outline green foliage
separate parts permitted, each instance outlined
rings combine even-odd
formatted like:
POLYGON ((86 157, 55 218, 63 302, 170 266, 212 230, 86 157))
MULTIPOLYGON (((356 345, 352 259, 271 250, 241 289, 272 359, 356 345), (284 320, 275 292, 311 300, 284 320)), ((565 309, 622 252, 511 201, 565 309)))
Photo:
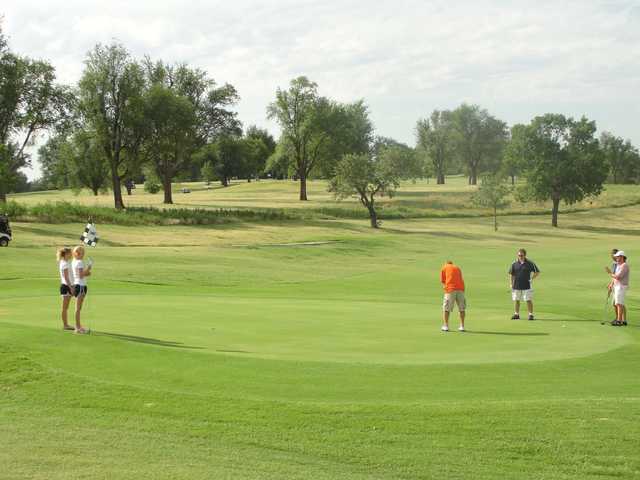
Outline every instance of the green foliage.
POLYGON ((552 216, 552 226, 557 227, 558 206, 561 200, 570 205, 588 196, 597 196, 602 191, 608 168, 598 142, 595 137, 596 127, 595 123, 583 117, 578 121, 559 114, 548 114, 535 118, 527 128, 525 133, 527 149, 527 158, 524 174, 527 180, 526 186, 521 189, 520 197, 543 201, 549 199, 553 201, 552 216))
POLYGON ((425 163, 430 166, 429 171, 433 173, 438 184, 444 184, 448 166, 452 162, 455 149, 454 127, 452 113, 449 111, 444 111, 434 110, 429 119, 421 119, 417 122, 416 131, 418 152, 424 157, 425 163))
POLYGON ((145 180, 144 185, 144 191, 151 194, 155 194, 159 192, 162 188, 162 186, 153 178, 149 178, 145 180))
POLYGON ((290 220, 296 217, 280 209, 180 209, 174 208, 160 209, 149 207, 130 207, 125 210, 121 210, 105 207, 87 206, 69 202, 54 202, 40 203, 27 208, 15 202, 8 202, 6 212, 12 218, 19 220, 37 221, 46 223, 57 224, 85 222, 89 218, 93 218, 94 222, 122 225, 212 225, 230 223, 242 221, 275 221, 290 220))
POLYGON ((329 191, 334 193, 336 199, 343 199, 352 196, 356 196, 369 213, 372 228, 378 228, 379 224, 375 207, 375 201, 377 196, 385 196, 392 197, 399 186, 402 179, 411 178, 416 172, 415 155, 400 147, 383 148, 375 157, 369 154, 346 154, 336 166, 334 175, 329 184, 329 191))
POLYGON ((23 218, 30 209, 22 204, 15 201, 10 200, 5 203, 0 205, 0 213, 5 215, 12 219, 15 218, 23 218))
POLYGON ((30 165, 29 155, 25 149, 40 131, 56 128, 64 129, 71 119, 71 111, 75 102, 69 88, 55 84, 55 68, 46 61, 34 60, 16 55, 10 52, 3 36, 0 52, 0 202, 5 202, 7 192, 11 191, 20 180, 19 170, 24 167, 30 165))
POLYGON ((511 177, 512 184, 515 184, 515 179, 522 171, 526 166, 527 145, 526 142, 526 126, 522 124, 515 124, 510 131, 510 137, 506 144, 503 152, 502 163, 500 170, 500 174, 511 177))
POLYGON ((203 165, 201 169, 201 176, 204 181, 208 184, 213 181, 216 177, 216 173, 215 171, 213 162, 211 160, 207 160, 203 165))
POLYGON ((497 215, 497 211, 506 208, 510 203, 508 197, 512 190, 505 184, 503 179, 497 175, 483 177, 477 192, 472 196, 472 200, 476 205, 491 208, 493 212, 494 222, 494 230, 498 231, 497 215))
POLYGON ((603 132, 600 138, 600 144, 603 151, 604 157, 608 165, 611 179, 614 184, 623 183, 640 183, 640 154, 637 148, 632 145, 630 141, 615 136, 608 132, 603 132))
POLYGON ((121 184, 124 179, 130 178, 131 173, 140 167, 136 164, 139 160, 138 152, 143 131, 143 96, 145 81, 141 66, 132 59, 128 51, 121 45, 115 42, 107 46, 97 44, 87 55, 84 72, 79 83, 79 109, 84 120, 86 129, 96 133, 96 143, 104 153, 110 168, 112 188, 115 208, 124 208, 121 189, 121 184))
POLYGON ((499 169, 503 149, 507 139, 507 124, 490 115, 487 110, 481 108, 477 105, 463 104, 451 113, 452 126, 455 132, 454 136, 456 147, 456 151, 466 166, 469 177, 469 183, 475 185, 480 174, 484 172, 495 172, 499 169))

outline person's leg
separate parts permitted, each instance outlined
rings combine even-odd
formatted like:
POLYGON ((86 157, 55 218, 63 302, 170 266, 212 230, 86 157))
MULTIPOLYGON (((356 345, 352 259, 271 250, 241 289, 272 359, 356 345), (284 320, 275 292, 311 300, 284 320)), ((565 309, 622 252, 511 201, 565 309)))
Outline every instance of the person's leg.
POLYGON ((68 308, 70 303, 71 297, 72 296, 66 295, 62 297, 62 309, 61 316, 64 328, 68 328, 69 327, 68 320, 68 308))
POLYGON ((533 304, 532 300, 528 300, 527 303, 527 307, 529 315, 533 315, 533 304))
POLYGON ((449 327, 449 320, 452 303, 451 300, 451 294, 445 293, 443 300, 443 325, 441 329, 444 331, 448 331, 449 327))
POLYGON ((458 291, 456 294, 456 301, 458 308, 460 320, 460 325, 459 330, 464 331, 465 327, 464 326, 466 306, 466 300, 465 296, 464 291, 458 291))
POLYGON ((75 318, 75 324, 76 330, 80 330, 82 329, 81 320, 81 311, 84 300, 84 293, 80 293, 76 299, 75 318))
POLYGON ((459 310, 460 322, 460 326, 463 330, 465 327, 464 323, 465 321, 465 310, 461 310, 460 312, 459 310))

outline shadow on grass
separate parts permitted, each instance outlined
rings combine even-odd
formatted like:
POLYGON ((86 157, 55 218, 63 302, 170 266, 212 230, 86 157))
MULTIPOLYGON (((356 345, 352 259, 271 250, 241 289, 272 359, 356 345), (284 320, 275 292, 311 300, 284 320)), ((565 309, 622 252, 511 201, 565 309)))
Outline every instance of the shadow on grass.
POLYGON ((215 351, 217 352, 226 353, 242 353, 247 354, 252 353, 252 352, 241 350, 233 350, 219 349, 215 351))
POLYGON ((549 333, 539 332, 526 333, 510 332, 505 332, 483 331, 478 331, 466 330, 465 333, 470 334, 498 335, 511 336, 546 336, 550 335, 549 333))
POLYGON ((105 336, 119 340, 148 344, 166 347, 189 349, 204 349, 204 347, 193 346, 185 345, 180 342, 166 341, 152 338, 106 332, 102 332, 94 331, 93 334, 97 336, 105 336))
POLYGON ((568 227, 568 229, 589 232, 600 233, 614 235, 625 235, 636 236, 640 235, 640 229, 625 229, 604 227, 583 225, 568 227))

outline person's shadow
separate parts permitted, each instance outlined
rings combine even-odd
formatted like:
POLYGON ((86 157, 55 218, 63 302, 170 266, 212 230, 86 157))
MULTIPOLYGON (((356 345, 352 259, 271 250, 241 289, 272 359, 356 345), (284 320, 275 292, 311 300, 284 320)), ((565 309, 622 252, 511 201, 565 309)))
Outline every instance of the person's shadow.
POLYGON ((168 341, 152 338, 129 335, 106 332, 102 332, 94 331, 93 334, 97 336, 105 336, 107 337, 125 341, 141 343, 155 345, 165 347, 189 349, 203 349, 204 347, 185 345, 180 342, 168 341))
POLYGON ((551 334, 544 332, 534 332, 528 333, 524 332, 504 332, 486 331, 468 330, 463 333, 472 334, 494 335, 515 336, 547 336, 551 334))

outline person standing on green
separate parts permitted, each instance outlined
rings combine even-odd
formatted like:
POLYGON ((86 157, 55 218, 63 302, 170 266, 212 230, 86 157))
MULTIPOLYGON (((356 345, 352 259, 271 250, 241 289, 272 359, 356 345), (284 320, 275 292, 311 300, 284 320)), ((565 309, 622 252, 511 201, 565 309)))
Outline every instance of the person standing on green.
POLYGON ((447 260, 441 270, 440 279, 444 289, 443 310, 443 325, 440 329, 445 332, 449 332, 449 319, 450 313, 453 309, 454 305, 457 304, 460 318, 460 325, 458 329, 461 333, 465 331, 464 323, 465 319, 466 302, 464 290, 465 286, 461 270, 458 266, 454 265, 451 260, 447 260))
POLYGON ((531 282, 541 273, 535 263, 526 258, 527 253, 525 249, 519 249, 517 253, 517 260, 511 266, 508 273, 510 278, 510 287, 514 304, 514 313, 511 320, 520 320, 519 310, 521 301, 526 301, 528 312, 528 320, 534 320, 533 301, 533 290, 531 282))

